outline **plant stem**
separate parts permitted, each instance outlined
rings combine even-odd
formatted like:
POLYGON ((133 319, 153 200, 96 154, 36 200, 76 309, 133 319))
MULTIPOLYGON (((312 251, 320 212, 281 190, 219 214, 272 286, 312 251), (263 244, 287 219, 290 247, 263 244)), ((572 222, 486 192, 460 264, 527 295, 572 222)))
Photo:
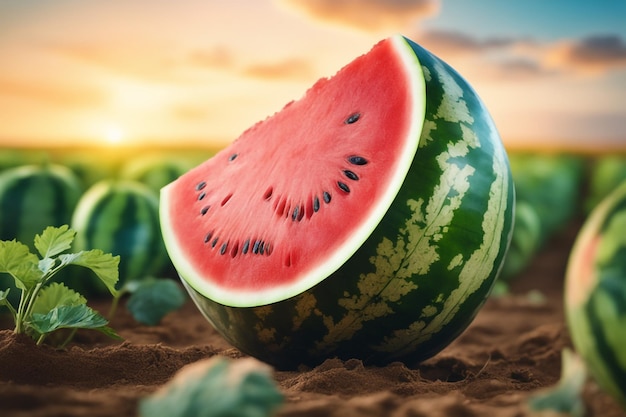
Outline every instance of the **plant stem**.
POLYGON ((118 295, 113 298, 110 308, 106 317, 108 321, 111 321, 117 309, 119 302, 120 297, 121 299, 122 292, 119 292, 118 295))
POLYGON ((41 345, 43 342, 46 336, 45 332, 44 334, 41 334, 38 339, 36 343, 36 345, 41 345))
POLYGON ((58 345, 59 350, 60 349, 64 349, 70 342, 74 337, 78 329, 76 328, 72 328, 68 335, 62 343, 58 345))
POLYGON ((25 307, 32 291, 22 290, 18 307, 15 318, 15 326, 14 333, 19 334, 24 333, 25 315, 25 307))

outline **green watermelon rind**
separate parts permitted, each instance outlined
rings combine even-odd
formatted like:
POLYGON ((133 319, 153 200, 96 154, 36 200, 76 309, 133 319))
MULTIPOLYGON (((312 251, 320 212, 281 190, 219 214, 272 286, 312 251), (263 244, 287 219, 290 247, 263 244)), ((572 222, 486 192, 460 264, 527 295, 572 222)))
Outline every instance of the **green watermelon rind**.
POLYGON ((164 266, 168 259, 161 237, 158 216, 158 198, 156 193, 147 186, 138 182, 129 180, 103 180, 93 185, 83 194, 74 212, 71 224, 76 233, 74 247, 75 251, 97 249, 120 256, 119 277, 118 287, 131 280, 141 279, 158 273, 164 266))
POLYGON ((590 214, 577 236, 568 261, 565 286, 565 309, 567 323, 574 347, 584 360, 590 372, 601 387, 626 408, 626 330, 626 258, 626 182, 623 182, 599 203, 590 214))
MULTIPOLYGON (((234 291, 215 285, 209 279, 197 273, 192 264, 186 262, 187 258, 180 245, 175 244, 178 236, 170 227, 169 210, 161 208, 161 228, 168 252, 177 270, 187 283, 197 291, 222 304, 234 307, 249 307, 274 303, 293 297, 313 287, 337 270, 361 247, 384 217, 398 192, 409 170, 418 147, 425 109, 424 94, 425 87, 418 60, 411 48, 401 37, 395 37, 393 41, 400 58, 406 64, 408 87, 413 93, 414 103, 412 114, 412 123, 406 134, 407 139, 404 144, 404 148, 398 152, 399 162, 385 190, 384 194, 376 203, 368 217, 328 259, 303 274, 291 283, 262 290, 234 291)), ((167 186, 161 190, 161 200, 167 202, 170 198, 169 194, 173 187, 167 186)))
POLYGON ((34 236, 49 226, 60 226, 69 223, 75 207, 81 195, 81 189, 78 179, 71 170, 61 165, 53 164, 44 165, 25 165, 9 169, 0 173, 0 229, 0 239, 7 240, 16 239, 32 247, 34 236))
POLYGON ((331 356, 345 358, 357 357, 373 363, 386 363, 397 360, 415 363, 434 355, 446 346, 468 326, 486 299, 501 268, 512 235, 514 204, 514 190, 507 156, 491 117, 471 87, 450 67, 408 39, 401 38, 419 60, 426 85, 425 98, 427 102, 418 150, 409 170, 386 215, 356 252, 339 268, 315 286, 291 298, 269 305, 245 308, 226 306, 208 297, 182 274, 182 280, 201 311, 227 340, 242 351, 281 368, 293 368, 302 363, 314 365, 331 356))

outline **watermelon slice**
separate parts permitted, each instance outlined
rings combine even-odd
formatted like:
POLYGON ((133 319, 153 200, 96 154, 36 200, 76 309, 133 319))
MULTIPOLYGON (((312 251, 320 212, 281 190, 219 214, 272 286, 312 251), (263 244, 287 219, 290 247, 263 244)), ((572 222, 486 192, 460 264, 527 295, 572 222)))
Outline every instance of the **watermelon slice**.
POLYGON ((491 288, 509 243, 512 224, 513 191, 507 157, 489 115, 473 91, 453 70, 411 41, 399 35, 384 40, 330 78, 318 81, 300 100, 289 103, 281 111, 247 130, 231 145, 161 190, 161 228, 170 257, 188 290, 206 316, 237 348, 279 366, 337 354, 345 347, 347 356, 372 356, 371 344, 397 343, 398 331, 412 332, 413 341, 396 348, 378 346, 380 351, 394 350, 396 357, 414 349, 453 322, 453 329, 418 356, 433 354, 468 325, 491 288), (341 345, 358 334, 367 342, 364 352, 341 345), (378 327, 376 340, 370 340, 371 326, 378 327), (293 353, 289 362, 281 352, 286 349, 293 353), (420 337, 419 326, 428 329, 420 337))

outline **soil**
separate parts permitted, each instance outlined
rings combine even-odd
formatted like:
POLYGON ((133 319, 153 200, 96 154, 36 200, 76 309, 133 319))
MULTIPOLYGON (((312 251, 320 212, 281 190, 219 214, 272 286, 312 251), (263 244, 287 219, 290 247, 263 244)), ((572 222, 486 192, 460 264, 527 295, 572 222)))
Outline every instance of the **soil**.
MULTIPOLYGON (((479 416, 516 417, 531 416, 526 403, 530 396, 556 383, 560 376, 562 348, 571 346, 563 315, 562 288, 567 257, 580 223, 576 222, 553 238, 525 271, 511 282, 510 293, 489 299, 472 324, 460 337, 438 355, 413 368, 397 362, 384 367, 365 366, 357 359, 345 361, 330 359, 315 368, 275 372, 274 377, 286 400, 277 416, 359 416, 466 417, 479 416)), ((157 326, 143 326, 134 321, 124 308, 119 309, 111 324, 125 340, 121 342, 111 341, 94 331, 79 333, 74 343, 65 351, 35 346, 29 338, 17 337, 9 330, 0 330, 0 416, 7 417, 137 416, 138 402, 169 381, 180 368, 203 358, 220 355, 237 359, 244 356, 220 337, 189 301, 182 309, 170 314, 157 326)), ((626 416, 626 412, 591 381, 586 386, 584 397, 588 416, 614 417, 626 416)), ((8 329, 9 322, 0 320, 0 329, 8 329)), ((107 304, 94 305, 106 312, 107 304)))

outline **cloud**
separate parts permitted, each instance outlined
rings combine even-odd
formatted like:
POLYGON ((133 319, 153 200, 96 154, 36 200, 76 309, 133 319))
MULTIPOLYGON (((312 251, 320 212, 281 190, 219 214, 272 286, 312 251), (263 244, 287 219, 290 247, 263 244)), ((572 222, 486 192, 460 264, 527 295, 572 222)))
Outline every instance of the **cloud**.
POLYGON ((317 20, 350 26, 361 30, 370 31, 393 28, 400 29, 419 19, 431 16, 438 12, 440 5, 440 0, 282 0, 278 2, 291 9, 297 10, 317 20))
POLYGON ((42 79, 32 81, 21 79, 2 78, 0 81, 0 88, 1 96, 11 96, 48 103, 58 107, 64 107, 81 108, 91 106, 97 106, 106 102, 108 97, 106 92, 93 86, 80 85, 74 81, 70 83, 56 83, 42 79))
POLYGON ((234 64, 234 59, 231 52, 224 46, 215 46, 215 47, 199 50, 197 50, 191 53, 189 58, 191 64, 200 67, 215 69, 230 69, 234 64))
POLYGON ((439 30, 424 31, 421 35, 417 35, 424 46, 433 51, 440 50, 447 54, 457 54, 483 52, 488 50, 501 49, 513 46, 520 43, 520 41, 512 38, 498 37, 488 38, 480 40, 462 32, 439 30))
POLYGON ((454 61, 463 58, 470 58, 482 64, 481 72, 493 77, 520 78, 574 74, 594 75, 613 70, 626 69, 626 44, 622 38, 614 35, 597 35, 575 40, 566 40, 551 42, 542 42, 529 38, 491 37, 481 39, 462 32, 439 30, 427 30, 414 35, 414 39, 436 55, 447 61, 454 61))
POLYGON ((285 80, 289 79, 294 80, 310 80, 313 75, 313 69, 310 62, 306 60, 298 58, 290 58, 281 61, 270 63, 258 63, 250 65, 242 71, 243 75, 254 78, 269 80, 285 80))
POLYGON ((577 41, 567 41, 554 45, 547 50, 546 57, 546 62, 550 65, 559 68, 568 68, 589 73, 605 72, 610 70, 617 69, 626 68, 626 42, 621 38, 615 35, 592 35, 577 41))

